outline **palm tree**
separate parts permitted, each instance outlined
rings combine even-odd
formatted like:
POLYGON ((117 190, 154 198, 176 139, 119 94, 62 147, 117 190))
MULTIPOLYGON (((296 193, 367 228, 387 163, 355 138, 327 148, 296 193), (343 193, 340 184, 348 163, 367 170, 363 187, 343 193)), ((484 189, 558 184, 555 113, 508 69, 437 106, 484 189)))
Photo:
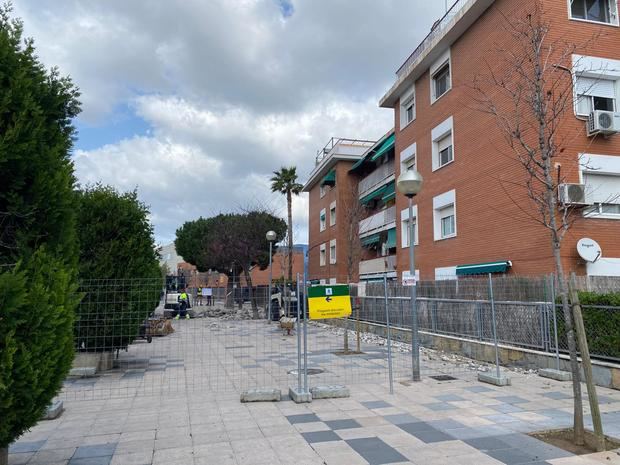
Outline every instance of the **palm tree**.
POLYGON ((292 195, 300 195, 303 185, 297 182, 296 166, 287 168, 283 167, 278 171, 273 172, 274 176, 270 179, 272 192, 278 192, 286 195, 287 201, 288 225, 288 280, 292 283, 293 277, 293 242, 292 219, 292 195))

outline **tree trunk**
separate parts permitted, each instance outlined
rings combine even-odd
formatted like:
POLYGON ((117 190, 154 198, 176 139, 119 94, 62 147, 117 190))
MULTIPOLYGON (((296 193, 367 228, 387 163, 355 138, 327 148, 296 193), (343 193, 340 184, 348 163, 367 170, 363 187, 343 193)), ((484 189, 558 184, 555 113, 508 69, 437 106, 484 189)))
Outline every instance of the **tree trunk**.
POLYGON ((576 345, 572 314, 568 300, 568 292, 560 254, 560 247, 554 244, 553 252, 559 283, 559 288, 562 305, 567 341, 569 352, 572 377, 572 383, 574 402, 574 440, 576 445, 583 445, 585 440, 584 436, 583 407, 581 394, 580 373, 576 345))
POLYGON ((3 447, 5 448, 0 448, 0 465, 8 465, 8 447, 3 447))
POLYGON ((251 301, 253 319, 257 319, 259 318, 257 302, 256 301, 256 296, 254 295, 253 288, 252 280, 250 272, 244 268, 244 274, 246 282, 248 288, 250 303, 251 301))
POLYGON ((596 447, 598 452, 605 451, 605 442, 596 388, 593 380, 591 364, 588 345, 578 294, 574 284, 574 272, 570 284, 570 298, 573 308, 573 317, 582 360, 582 365, 587 388, 590 407, 594 429, 597 441, 596 447))
POLYGON ((234 294, 233 283, 229 274, 226 274, 227 278, 226 293, 225 304, 225 308, 232 309, 234 306, 234 294))

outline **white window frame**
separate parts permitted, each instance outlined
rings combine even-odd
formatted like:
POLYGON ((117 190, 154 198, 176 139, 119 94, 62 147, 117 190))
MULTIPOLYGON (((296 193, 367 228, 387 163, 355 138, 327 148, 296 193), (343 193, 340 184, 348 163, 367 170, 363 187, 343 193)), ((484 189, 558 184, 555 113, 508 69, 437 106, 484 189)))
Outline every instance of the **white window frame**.
POLYGON ((319 263, 321 267, 326 266, 326 243, 322 243, 320 246, 319 251, 319 263))
POLYGON ((439 218, 441 231, 440 234, 442 239, 453 237, 456 233, 456 220, 454 208, 454 205, 449 205, 438 210, 438 214, 439 218), (444 225, 450 225, 449 232, 445 231, 449 229, 444 225), (449 223, 444 221, 448 219, 452 219, 449 223))
MULTIPOLYGON (((400 221, 401 227, 401 249, 409 248, 410 243, 409 232, 409 212, 408 208, 401 210, 401 217, 400 221)), ((418 206, 414 204, 412 210, 413 210, 414 232, 414 239, 415 237, 414 245, 419 245, 419 237, 418 206)))
POLYGON ((455 158, 454 136, 453 117, 451 116, 431 130, 432 146, 432 171, 436 171, 454 162, 455 158), (440 163, 439 142, 449 136, 451 138, 452 154, 452 158, 449 162, 442 165, 440 163))
POLYGON ((329 259, 330 265, 336 264, 337 262, 337 254, 336 239, 331 239, 329 245, 329 259))
POLYGON ((453 70, 451 60, 451 50, 447 49, 430 67, 430 87, 431 105, 447 94, 452 88, 452 82, 453 70), (448 80, 448 86, 445 92, 440 95, 441 96, 436 96, 435 90, 436 88, 436 83, 435 79, 438 74, 447 64, 449 69, 448 80))
MULTIPOLYGON (((598 175, 613 176, 618 178, 618 194, 620 197, 620 157, 611 155, 587 154, 580 154, 579 158, 581 167, 579 173, 580 179, 580 183, 585 184, 587 175, 598 175)), ((620 204, 620 198, 613 197, 613 202, 596 202, 594 206, 583 210, 584 217, 591 218, 620 220, 620 214, 612 213, 606 213, 602 212, 602 205, 611 204, 620 204)), ((588 191, 590 188, 586 183, 586 199, 588 196, 588 191)))
POLYGON ((330 210, 329 214, 330 218, 330 227, 335 226, 337 218, 336 217, 336 201, 333 201, 330 205, 330 210), (333 212, 333 216, 332 214, 333 212))
POLYGON ((603 22, 586 19, 572 17, 572 0, 567 0, 568 14, 568 18, 573 21, 576 21, 608 26, 617 27, 619 26, 618 9, 617 0, 609 0, 609 4, 610 10, 609 12, 610 22, 603 22))
POLYGON ((326 230, 327 224, 326 209, 324 208, 320 210, 319 224, 319 228, 320 232, 322 232, 326 230))
MULTIPOLYGON (((614 108, 617 112, 620 107, 620 60, 602 58, 590 56, 576 55, 572 55, 573 67, 573 84, 574 112, 576 116, 590 116, 579 112, 579 104, 583 94, 578 94, 578 78, 586 78, 600 80, 613 81, 614 89, 614 108)), ((586 95, 596 97, 600 97, 603 95, 597 95, 593 85, 593 92, 588 91, 586 95)))
POLYGON ((400 130, 402 130, 416 119, 416 108, 417 106, 415 88, 415 82, 412 87, 400 98, 400 130), (413 110, 413 115, 411 121, 407 117, 407 109, 412 102, 413 110))
POLYGON ((435 281, 448 280, 454 280, 458 279, 456 272, 456 266, 450 266, 446 267, 435 267, 435 281))
POLYGON ((434 234, 434 240, 437 241, 449 239, 457 236, 458 231, 457 226, 456 192, 454 189, 444 193, 433 198, 433 212, 434 234), (442 219, 441 212, 451 207, 453 208, 454 222, 454 233, 450 235, 444 236, 442 234, 442 219))
POLYGON ((409 169, 413 161, 413 166, 414 168, 417 162, 416 158, 417 146, 415 142, 400 152, 400 156, 399 156, 401 168, 401 173, 409 169))

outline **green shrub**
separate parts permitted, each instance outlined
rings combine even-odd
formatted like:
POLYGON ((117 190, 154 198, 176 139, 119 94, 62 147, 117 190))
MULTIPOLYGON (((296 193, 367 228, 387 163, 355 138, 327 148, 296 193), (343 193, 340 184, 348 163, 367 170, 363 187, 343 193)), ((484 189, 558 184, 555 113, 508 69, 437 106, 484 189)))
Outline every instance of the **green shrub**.
MULTIPOLYGON (((583 291, 578 293, 581 306, 585 330, 590 352, 592 356, 620 358, 620 293, 610 293, 602 294, 583 291), (603 308, 605 307, 616 307, 614 308, 603 308)), ((561 349, 566 349, 566 342, 564 319, 558 306, 558 328, 559 344, 561 349)))
POLYGON ((38 421, 60 387, 71 366, 73 358, 73 344, 72 331, 75 307, 79 299, 71 273, 60 260, 56 260, 43 250, 38 250, 26 263, 17 265, 14 270, 0 274, 0 383, 0 448, 5 447, 38 421))
POLYGON ((75 335, 78 350, 103 352, 127 347, 137 337, 142 321, 154 311, 159 302, 163 281, 153 238, 152 226, 148 219, 149 209, 137 199, 137 192, 119 193, 112 187, 98 185, 84 190, 79 194, 80 206, 78 213, 78 231, 80 246, 79 273, 81 289, 85 296, 77 311, 75 335))

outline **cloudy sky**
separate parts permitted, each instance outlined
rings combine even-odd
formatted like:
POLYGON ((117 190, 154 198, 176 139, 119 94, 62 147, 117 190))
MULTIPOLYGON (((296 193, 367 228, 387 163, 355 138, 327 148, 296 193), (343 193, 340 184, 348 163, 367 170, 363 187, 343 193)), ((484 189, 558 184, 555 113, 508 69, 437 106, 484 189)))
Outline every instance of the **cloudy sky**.
MULTIPOLYGON (((76 122, 79 134, 74 156, 78 179, 83 184, 101 181, 127 191, 137 187, 140 198, 151 207, 157 242, 173 241, 176 228, 185 221, 258 204, 265 205, 285 217, 285 197, 270 193, 269 174, 281 166, 297 165, 301 183, 305 181, 313 166, 315 154, 332 136, 369 139, 381 137, 393 124, 392 111, 378 108, 377 102, 394 80, 394 72, 444 12, 443 0, 63 0, 14 0, 15 15, 24 19, 26 34, 33 37, 41 60, 48 66, 57 65, 63 74, 69 74, 82 91, 83 112, 76 122)), ((295 242, 307 242, 307 198, 305 194, 294 202, 295 242)))

